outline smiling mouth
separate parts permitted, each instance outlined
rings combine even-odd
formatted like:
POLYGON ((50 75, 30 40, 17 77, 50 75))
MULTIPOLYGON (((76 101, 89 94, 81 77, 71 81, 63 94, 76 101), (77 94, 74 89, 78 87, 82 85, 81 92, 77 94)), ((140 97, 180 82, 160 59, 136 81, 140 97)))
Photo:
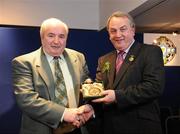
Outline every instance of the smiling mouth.
POLYGON ((114 40, 117 42, 121 42, 125 40, 121 39, 119 40, 114 40))
POLYGON ((53 48, 57 49, 62 47, 58 46, 52 46, 52 48, 53 48))

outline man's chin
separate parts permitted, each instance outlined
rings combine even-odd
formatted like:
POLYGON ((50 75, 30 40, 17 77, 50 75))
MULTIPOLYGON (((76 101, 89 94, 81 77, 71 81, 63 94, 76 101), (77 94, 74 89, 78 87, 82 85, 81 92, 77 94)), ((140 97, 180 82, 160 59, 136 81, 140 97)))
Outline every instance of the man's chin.
POLYGON ((63 49, 57 49, 52 52, 54 54, 52 55, 57 55, 58 56, 62 54, 64 50, 65 49, 61 50, 63 49))
POLYGON ((123 45, 123 43, 119 43, 119 42, 115 44, 116 48, 118 49, 122 47, 123 45))

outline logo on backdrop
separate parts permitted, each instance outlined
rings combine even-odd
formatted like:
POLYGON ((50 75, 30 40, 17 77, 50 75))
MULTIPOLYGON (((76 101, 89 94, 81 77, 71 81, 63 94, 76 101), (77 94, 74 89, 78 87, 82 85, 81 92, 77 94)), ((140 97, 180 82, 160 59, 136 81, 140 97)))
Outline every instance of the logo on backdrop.
POLYGON ((173 61, 171 60, 175 57, 176 51, 176 47, 172 41, 165 36, 160 36, 160 37, 156 39, 153 43, 155 45, 159 46, 161 49, 163 53, 163 57, 164 63, 165 64, 171 61, 173 61))

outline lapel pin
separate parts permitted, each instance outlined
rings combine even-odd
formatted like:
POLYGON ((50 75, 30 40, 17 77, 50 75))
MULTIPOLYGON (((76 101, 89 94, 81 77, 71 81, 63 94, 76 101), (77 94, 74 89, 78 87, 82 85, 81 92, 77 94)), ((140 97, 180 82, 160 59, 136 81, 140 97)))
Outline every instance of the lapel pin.
POLYGON ((135 57, 134 55, 130 55, 129 60, 130 62, 134 61, 135 57))
POLYGON ((103 66, 102 71, 102 73, 107 72, 111 71, 110 70, 110 62, 108 61, 106 61, 103 66))

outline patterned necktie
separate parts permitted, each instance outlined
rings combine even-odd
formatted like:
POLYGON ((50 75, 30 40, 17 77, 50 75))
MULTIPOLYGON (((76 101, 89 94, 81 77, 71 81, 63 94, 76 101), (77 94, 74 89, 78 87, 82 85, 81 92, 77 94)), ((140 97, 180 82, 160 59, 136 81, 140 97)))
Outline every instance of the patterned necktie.
POLYGON ((124 60, 123 55, 126 53, 123 51, 119 51, 118 56, 117 54, 116 65, 116 74, 117 74, 124 60))
POLYGON ((55 89, 56 102, 59 104, 63 104, 61 105, 67 106, 68 104, 68 100, 66 88, 65 84, 64 79, 61 68, 59 64, 59 58, 61 57, 54 57, 54 61, 55 77, 55 85, 56 91, 55 89))

